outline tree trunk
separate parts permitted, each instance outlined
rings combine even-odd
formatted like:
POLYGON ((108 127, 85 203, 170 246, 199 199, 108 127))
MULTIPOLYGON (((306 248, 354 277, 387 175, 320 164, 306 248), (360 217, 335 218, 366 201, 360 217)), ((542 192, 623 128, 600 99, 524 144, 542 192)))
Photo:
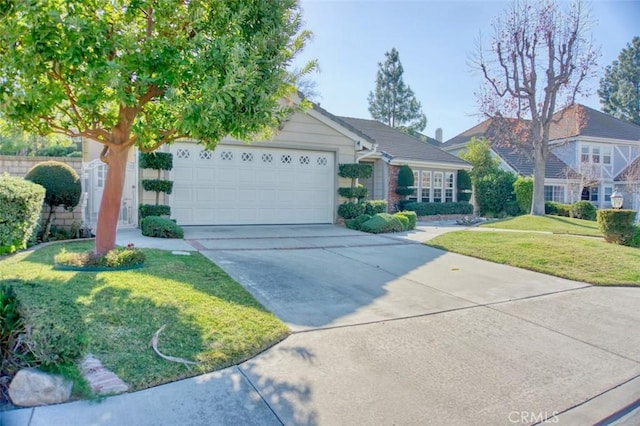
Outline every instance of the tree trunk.
POLYGON ((475 183, 476 182, 472 182, 472 188, 471 203, 473 207, 473 214, 474 216, 478 216, 480 215, 480 211, 476 196, 477 192, 477 187, 475 183))
POLYGON ((107 252, 115 247, 116 234, 125 179, 128 154, 130 146, 122 148, 118 146, 110 149, 108 155, 108 169, 98 217, 95 245, 95 255, 103 255, 107 252))
POLYGON ((533 181, 534 185, 533 190, 533 197, 531 211, 531 215, 537 216, 541 216, 545 214, 544 184, 545 180, 546 157, 541 149, 537 149, 534 161, 534 166, 533 181))

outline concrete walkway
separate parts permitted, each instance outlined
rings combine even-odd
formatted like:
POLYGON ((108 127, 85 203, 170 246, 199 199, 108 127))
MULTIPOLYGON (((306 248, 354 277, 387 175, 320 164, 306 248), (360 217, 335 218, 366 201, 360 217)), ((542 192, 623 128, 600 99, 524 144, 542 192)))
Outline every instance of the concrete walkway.
MULTIPOLYGON (((222 267, 295 332, 288 339, 239 366, 138 392, 111 397, 96 403, 86 401, 2 413, 1 425, 121 425, 313 424, 332 425, 373 424, 532 424, 546 421, 561 424, 638 424, 640 393, 640 333, 635 332, 640 319, 640 288, 602 288, 447 253, 417 243, 438 234, 459 228, 446 223, 426 226, 409 233, 380 236, 364 234, 333 226, 227 227, 185 228, 185 241, 152 240, 157 248, 199 251, 222 267)), ((122 231, 117 242, 144 247, 148 243, 134 231, 122 231)))

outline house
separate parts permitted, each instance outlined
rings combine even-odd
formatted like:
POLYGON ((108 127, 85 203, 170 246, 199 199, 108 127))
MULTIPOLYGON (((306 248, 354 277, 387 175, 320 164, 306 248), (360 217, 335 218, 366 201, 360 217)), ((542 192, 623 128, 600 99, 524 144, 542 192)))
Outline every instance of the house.
MULTIPOLYGON (((309 110, 292 114, 270 141, 255 141, 249 144, 230 138, 223 139, 212 151, 190 140, 180 140, 159 149, 173 154, 173 169, 164 177, 174 181, 173 192, 160 202, 170 205, 172 217, 181 225, 297 224, 336 223, 337 207, 343 200, 338 196, 337 188, 351 185, 351 180, 337 176, 339 163, 368 162, 373 165, 373 177, 361 183, 369 188, 369 199, 387 199, 391 210, 399 199, 395 192, 398 168, 405 163, 413 168, 416 179, 416 200, 439 202, 455 202, 457 170, 472 168, 468 163, 431 145, 375 121, 334 116, 316 104, 309 110)), ((136 226, 138 204, 155 204, 155 194, 141 190, 140 179, 158 177, 155 171, 137 169, 137 153, 131 152, 119 226, 136 226)), ((88 194, 86 222, 95 227, 106 167, 97 160, 88 161, 83 174, 85 187, 88 194)), ((100 145, 89 141, 85 159, 98 158, 100 145)))
MULTIPOLYGON (((550 151, 545 170, 545 200, 565 203, 572 203, 579 200, 590 200, 597 208, 611 208, 610 197, 615 189, 624 194, 624 207, 638 210, 640 206, 639 192, 640 186, 640 126, 634 124, 582 105, 575 105, 556 113, 550 132, 550 151)), ((492 153, 499 158, 501 168, 523 176, 533 176, 533 163, 521 149, 505 140, 504 132, 498 131, 493 120, 488 119, 447 141, 442 144, 442 149, 452 154, 459 155, 466 147, 471 138, 485 137, 492 142, 492 153)))

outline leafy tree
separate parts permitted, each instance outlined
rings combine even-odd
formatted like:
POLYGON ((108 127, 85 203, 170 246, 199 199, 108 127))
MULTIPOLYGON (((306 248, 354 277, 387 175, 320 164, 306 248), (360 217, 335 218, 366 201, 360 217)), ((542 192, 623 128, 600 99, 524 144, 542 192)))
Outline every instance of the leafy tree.
POLYGON ((479 94, 480 112, 493 119, 494 123, 505 123, 506 133, 505 140, 517 146, 530 157, 534 165, 534 190, 531 214, 545 215, 544 194, 545 165, 549 152, 549 131, 556 111, 573 104, 584 80, 593 75, 597 57, 589 36, 590 12, 582 0, 576 0, 569 4, 561 3, 557 0, 514 0, 503 16, 495 21, 489 48, 485 50, 480 46, 477 65, 483 76, 484 87, 479 94), (518 137, 513 138, 514 120, 520 131, 514 132, 518 137), (566 10, 561 8, 560 4, 567 4, 566 10))
POLYGON ((422 111, 421 105, 411 88, 405 84, 402 77, 404 72, 397 49, 393 48, 390 52, 385 53, 385 63, 378 63, 379 69, 377 73, 375 91, 370 92, 368 98, 370 115, 376 120, 410 134, 422 131, 426 125, 426 117, 422 111))
POLYGON ((491 154, 491 143, 484 137, 478 139, 473 136, 467 146, 466 150, 460 153, 460 158, 471 164, 473 168, 469 173, 471 178, 474 210, 474 214, 480 214, 480 202, 479 198, 483 197, 479 189, 478 184, 483 177, 497 173, 499 169, 500 160, 491 154))
POLYGON ((620 53, 618 59, 606 68, 604 77, 600 81, 600 87, 598 91, 603 111, 621 119, 633 122, 640 125, 640 37, 634 37, 632 41, 620 53))
POLYGON ((517 176, 514 173, 503 170, 497 170, 481 177, 477 182, 477 198, 480 214, 485 215, 491 215, 495 216, 504 212, 507 204, 514 199, 513 186, 517 176))
MULTIPOLYGON (((127 158, 133 145, 146 153, 182 137, 197 139, 210 150, 226 135, 245 140, 274 128, 291 112, 291 105, 281 103, 283 98, 294 92, 295 78, 287 69, 295 55, 302 49, 310 33, 302 30, 297 0, 92 0, 3 1, 0 15, 0 115, 27 130, 41 134, 56 132, 73 137, 83 137, 103 145, 101 158, 108 166, 96 233, 95 252, 100 255, 113 248, 123 189, 127 158)), ((308 71, 315 65, 311 62, 300 74, 308 71)))

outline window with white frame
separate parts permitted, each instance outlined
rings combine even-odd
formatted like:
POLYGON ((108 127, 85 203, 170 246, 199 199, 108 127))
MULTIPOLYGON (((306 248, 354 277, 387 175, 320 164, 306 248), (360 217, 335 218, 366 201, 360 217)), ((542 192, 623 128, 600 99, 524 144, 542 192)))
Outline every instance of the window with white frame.
POLYGON ((421 171, 420 189, 421 193, 421 202, 430 202, 431 198, 431 171, 421 171))
POLYGON ((447 202, 453 202, 454 200, 453 195, 454 197, 454 174, 450 172, 446 172, 448 173, 445 173, 445 192, 444 201, 447 202))
POLYGON ((408 200, 413 201, 419 201, 418 196, 419 185, 420 179, 420 171, 416 170, 413 170, 413 176, 414 186, 412 187, 413 191, 408 197, 408 200))
POLYGON ((604 186, 603 189, 604 202, 609 203, 611 202, 611 196, 613 192, 613 187, 611 186, 604 186))
POLYGON ((590 187, 589 190, 589 201, 596 203, 599 201, 599 188, 597 187, 590 187))
POLYGON ((439 203, 443 201, 443 178, 444 172, 433 172, 433 202, 439 203))
POLYGON ((599 167, 594 170, 598 177, 602 170, 606 170, 610 176, 612 172, 612 147, 608 145, 603 145, 583 144, 581 147, 581 155, 580 160, 583 165, 593 165, 599 167))
POLYGON ((564 194, 565 190, 564 186, 558 185, 544 185, 544 193, 545 201, 551 201, 560 203, 564 203, 564 194))

